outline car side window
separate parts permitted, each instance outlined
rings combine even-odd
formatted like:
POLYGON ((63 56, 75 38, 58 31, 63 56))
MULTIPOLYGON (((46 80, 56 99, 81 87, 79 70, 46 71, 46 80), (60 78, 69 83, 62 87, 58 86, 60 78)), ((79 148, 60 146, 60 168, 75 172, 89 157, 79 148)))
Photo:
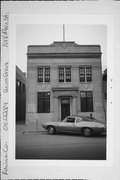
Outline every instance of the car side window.
POLYGON ((68 117, 66 121, 66 122, 73 123, 75 122, 75 118, 71 117, 68 117))
POLYGON ((82 120, 82 118, 81 117, 77 117, 76 123, 77 122, 81 122, 82 120))

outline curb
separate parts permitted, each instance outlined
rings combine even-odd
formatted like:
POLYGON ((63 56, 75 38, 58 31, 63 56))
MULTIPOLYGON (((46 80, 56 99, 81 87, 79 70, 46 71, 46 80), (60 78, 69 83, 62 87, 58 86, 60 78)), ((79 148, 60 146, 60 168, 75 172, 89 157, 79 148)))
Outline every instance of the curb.
POLYGON ((17 131, 17 133, 26 134, 36 134, 48 132, 46 131, 17 131))

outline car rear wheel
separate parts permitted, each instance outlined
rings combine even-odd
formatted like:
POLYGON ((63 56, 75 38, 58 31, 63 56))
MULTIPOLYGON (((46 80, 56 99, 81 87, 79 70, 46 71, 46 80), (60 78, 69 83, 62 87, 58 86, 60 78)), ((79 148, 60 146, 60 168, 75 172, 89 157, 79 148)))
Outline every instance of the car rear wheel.
POLYGON ((82 132, 83 135, 87 137, 90 137, 92 134, 92 130, 89 128, 84 128, 82 132))
POLYGON ((55 128, 53 126, 49 126, 48 128, 48 132, 51 136, 52 135, 55 133, 55 128))

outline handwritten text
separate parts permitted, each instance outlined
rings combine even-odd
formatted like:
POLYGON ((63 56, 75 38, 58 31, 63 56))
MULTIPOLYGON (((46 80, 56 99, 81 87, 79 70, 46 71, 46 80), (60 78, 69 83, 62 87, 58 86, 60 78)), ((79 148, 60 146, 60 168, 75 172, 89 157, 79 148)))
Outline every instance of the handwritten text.
POLYGON ((2 174, 7 175, 8 175, 8 145, 6 141, 3 148, 3 169, 2 174))
POLYGON ((3 86, 4 84, 3 91, 5 93, 9 92, 8 91, 8 62, 5 62, 4 65, 5 69, 4 67, 3 77, 4 79, 4 83, 3 86))
POLYGON ((3 14, 3 27, 1 33, 2 31, 1 35, 2 33, 2 44, 4 47, 8 47, 8 29, 9 17, 7 12, 4 16, 3 14))
POLYGON ((3 128, 6 132, 8 129, 8 102, 4 102, 3 105, 3 128))

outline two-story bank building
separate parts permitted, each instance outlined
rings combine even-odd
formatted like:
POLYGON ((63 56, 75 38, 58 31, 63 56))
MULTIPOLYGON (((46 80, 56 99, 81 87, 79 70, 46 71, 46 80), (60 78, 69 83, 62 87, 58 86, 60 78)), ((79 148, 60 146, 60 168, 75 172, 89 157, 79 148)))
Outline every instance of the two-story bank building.
POLYGON ((27 59, 27 94, 26 103, 27 101, 26 110, 26 123, 36 122, 36 118, 40 123, 46 121, 62 121, 66 116, 71 115, 83 115, 88 116, 91 114, 99 120, 104 122, 105 116, 103 108, 102 80, 101 57, 101 52, 100 45, 79 45, 74 42, 62 42, 55 42, 50 45, 32 45, 28 46, 27 59))

